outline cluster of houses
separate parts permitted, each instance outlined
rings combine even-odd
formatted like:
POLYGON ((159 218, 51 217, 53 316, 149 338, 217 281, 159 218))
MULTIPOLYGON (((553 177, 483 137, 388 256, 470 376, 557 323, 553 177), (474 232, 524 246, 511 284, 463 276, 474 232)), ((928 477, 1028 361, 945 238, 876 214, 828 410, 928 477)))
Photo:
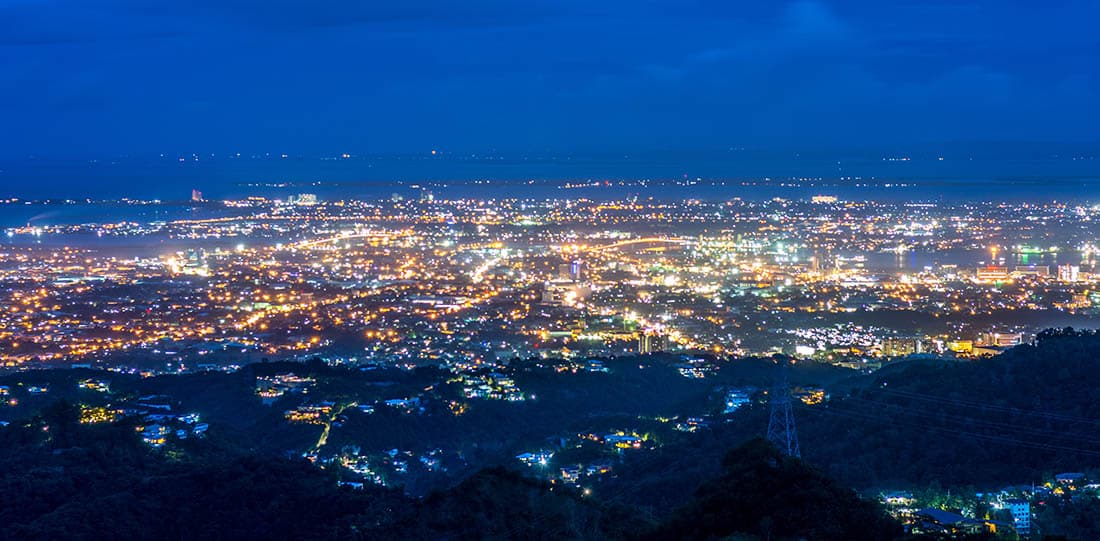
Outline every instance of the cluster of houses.
POLYGON ((384 406, 407 413, 424 414, 426 409, 421 403, 421 399, 418 397, 413 397, 411 398, 400 398, 388 399, 381 402, 384 406))
POLYGON ((676 423, 674 429, 678 431, 692 433, 710 427, 710 422, 704 417, 689 417, 684 420, 676 423))
POLYGON ((290 423, 315 424, 325 424, 328 420, 330 414, 336 403, 329 401, 323 401, 316 404, 304 404, 295 408, 284 411, 284 416, 290 423))
POLYGON ((256 384, 255 393, 264 400, 268 404, 288 393, 297 393, 306 394, 310 388, 316 384, 316 380, 309 377, 301 377, 292 373, 269 376, 260 376, 256 378, 256 384))
POLYGON ((712 363, 702 358, 691 358, 684 356, 681 362, 674 365, 681 376, 691 379, 703 379, 716 372, 716 366, 712 363))
MULTIPOLYGON (((79 422, 83 424, 92 424, 116 422, 122 419, 137 419, 136 430, 146 444, 158 448, 163 446, 171 439, 181 440, 205 435, 210 426, 206 422, 201 422, 198 413, 178 413, 173 411, 173 402, 169 397, 162 395, 139 396, 136 400, 126 400, 121 403, 95 406, 91 405, 82 405, 80 409, 79 422)), ((108 380, 90 378, 77 381, 77 389, 110 394, 110 384, 108 380)))
POLYGON ((208 423, 201 422, 198 413, 177 414, 172 412, 169 404, 138 404, 139 408, 153 408, 151 409, 123 409, 123 416, 139 415, 141 422, 136 428, 145 443, 153 447, 162 447, 172 438, 183 440, 191 436, 198 437, 204 436, 209 428, 208 423))
MULTIPOLYGON (((363 454, 358 446, 350 445, 344 447, 339 454, 319 461, 322 465, 336 464, 351 474, 351 478, 340 481, 340 485, 356 488, 362 488, 366 482, 385 486, 395 477, 410 474, 410 466, 417 467, 422 471, 428 473, 447 471, 443 464, 444 450, 437 448, 421 453, 394 448, 372 455, 363 454)), ((316 455, 306 455, 313 461, 318 461, 316 455)))
POLYGON ((80 389, 89 390, 102 393, 110 393, 110 385, 109 381, 103 379, 89 378, 88 379, 84 379, 77 382, 77 388, 80 389))
POLYGON ((736 387, 727 389, 724 403, 723 414, 730 414, 751 403, 753 396, 758 390, 754 387, 736 387))
POLYGON ((602 444, 613 449, 638 449, 643 448, 644 438, 636 433, 623 431, 618 431, 604 434, 589 433, 577 435, 582 440, 587 440, 602 444))
MULTIPOLYGON (((555 464, 553 460, 556 455, 555 450, 543 449, 522 453, 515 456, 516 460, 527 466, 539 469, 540 474, 553 481, 580 487, 585 480, 610 473, 618 459, 614 456, 626 450, 642 449, 653 442, 647 442, 645 437, 630 431, 614 431, 607 433, 585 433, 577 434, 577 448, 586 443, 597 444, 606 450, 602 458, 582 463, 555 464)), ((558 442, 559 448, 567 448, 572 438, 561 437, 558 442)), ((701 423, 703 419, 693 418, 685 421, 701 423)))
POLYGON ((558 479, 565 483, 575 485, 579 485, 584 479, 606 474, 611 473, 613 462, 606 459, 585 465, 568 465, 560 468, 558 479))
POLYGON ((813 405, 820 404, 828 400, 829 396, 827 392, 822 387, 816 386, 799 386, 792 389, 792 397, 801 401, 807 405, 813 405))
MULTIPOLYGON (((755 387, 748 386, 746 387, 731 387, 727 389, 723 409, 723 414, 730 414, 751 403, 759 390, 755 387)), ((829 399, 829 394, 821 386, 807 385, 792 387, 791 397, 802 402, 807 405, 815 405, 823 403, 829 399)))
POLYGON ((343 453, 338 459, 340 465, 346 468, 362 481, 345 481, 341 483, 356 488, 362 488, 363 481, 368 481, 374 484, 381 485, 385 485, 385 479, 381 474, 373 468, 368 457, 361 455, 357 448, 353 452, 343 453))
POLYGON ((533 452, 527 452, 517 455, 515 458, 525 465, 530 466, 547 466, 554 455, 554 451, 544 450, 540 450, 533 452))
MULTIPOLYGON (((284 411, 284 418, 292 423, 323 425, 332 420, 334 426, 341 426, 347 419, 343 414, 337 415, 335 419, 330 418, 337 403, 330 401, 321 401, 314 403, 307 403, 284 411)), ((407 414, 423 414, 426 410, 419 397, 389 399, 370 404, 350 404, 363 414, 374 414, 377 406, 381 405, 407 414)))
POLYGON ((1034 533, 1032 521, 1033 502, 1040 506, 1047 505, 1052 498, 1100 498, 1100 483, 1090 482, 1084 473, 1070 472, 1058 474, 1051 481, 1039 486, 1029 486, 1008 487, 996 493, 979 493, 975 495, 977 499, 986 501, 993 512, 980 517, 970 516, 956 511, 920 506, 918 500, 909 492, 894 492, 883 495, 882 501, 893 516, 903 522, 911 532, 941 535, 976 535, 991 534, 1026 537, 1034 533))
POLYGON ((488 399, 514 401, 522 401, 526 399, 525 395, 516 385, 512 378, 498 372, 494 372, 486 375, 467 375, 462 377, 463 395, 468 399, 488 399))

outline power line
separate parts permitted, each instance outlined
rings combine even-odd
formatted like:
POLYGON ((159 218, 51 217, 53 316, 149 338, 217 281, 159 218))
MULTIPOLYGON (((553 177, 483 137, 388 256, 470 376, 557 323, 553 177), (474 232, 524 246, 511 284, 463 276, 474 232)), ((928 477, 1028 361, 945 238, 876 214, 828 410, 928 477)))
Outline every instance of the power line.
POLYGON ((1100 441, 1091 437, 1067 431, 1042 428, 1001 421, 973 417, 939 411, 931 411, 869 399, 854 397, 849 397, 842 400, 846 402, 859 402, 882 408, 888 408, 899 414, 919 414, 931 416, 942 417, 950 421, 964 424, 979 425, 992 429, 1002 430, 1041 437, 1052 438, 1072 439, 1094 443, 1100 446, 1100 441))
MULTIPOLYGON (((1087 449, 1029 441, 1000 435, 986 434, 931 425, 900 421, 902 423, 909 425, 913 428, 988 441, 1044 450, 1070 452, 1077 453, 1083 455, 1100 457, 1100 451, 1087 449)), ((848 410, 842 410, 838 408, 805 408, 805 411, 854 419, 877 422, 888 424, 894 424, 900 422, 895 420, 885 419, 875 414, 848 410)))
POLYGON ((991 404, 985 402, 945 397, 892 389, 878 389, 879 392, 920 400, 938 403, 949 403, 959 406, 976 407, 1024 415, 1029 415, 1070 422, 1091 424, 1100 426, 1100 420, 1090 418, 1052 412, 1045 412, 991 404))

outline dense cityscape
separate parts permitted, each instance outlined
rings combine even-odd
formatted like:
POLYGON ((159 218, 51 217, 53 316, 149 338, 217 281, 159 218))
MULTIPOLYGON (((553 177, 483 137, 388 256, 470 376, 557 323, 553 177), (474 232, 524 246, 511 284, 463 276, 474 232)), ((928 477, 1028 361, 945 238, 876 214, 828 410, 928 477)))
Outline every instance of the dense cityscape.
POLYGON ((18 0, 0 6, 0 324, 0 540, 601 541, 1100 541, 1100 48, 1097 0, 1047 2, 807 0, 765 2, 433 0, 403 2, 18 0))
MULTIPOLYGON (((225 215, 147 223, 130 221, 12 227, 2 249, 4 350, 0 363, 18 369, 61 360, 98 368, 133 369, 136 354, 150 374, 225 367, 261 358, 298 359, 319 355, 334 362, 477 367, 515 358, 576 359, 662 351, 722 357, 785 354, 853 368, 877 368, 883 359, 914 354, 986 356, 1024 342, 1046 327, 1088 323, 1100 301, 1096 269, 1099 207, 1059 203, 948 204, 851 202, 823 195, 808 200, 730 201, 588 200, 437 200, 426 190, 416 199, 319 201, 315 195, 205 202, 196 190, 194 204, 225 215), (93 249, 81 244, 82 238, 99 241, 93 249)), ((162 204, 128 201, 117 205, 162 204)))

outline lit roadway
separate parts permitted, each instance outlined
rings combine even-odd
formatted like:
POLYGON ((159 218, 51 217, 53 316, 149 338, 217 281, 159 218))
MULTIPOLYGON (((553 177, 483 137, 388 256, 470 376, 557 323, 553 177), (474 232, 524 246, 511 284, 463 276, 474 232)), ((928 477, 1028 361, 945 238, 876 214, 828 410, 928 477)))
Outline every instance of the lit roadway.
POLYGON ((367 233, 362 233, 346 234, 292 244, 285 246, 284 249, 310 248, 316 246, 352 239, 373 239, 381 241, 387 241, 395 237, 404 236, 408 236, 409 234, 382 233, 372 232, 367 233))
POLYGON ((613 250, 627 246, 638 244, 655 243, 686 245, 694 244, 695 241, 689 239, 679 238, 651 237, 621 241, 613 244, 591 247, 586 250, 594 252, 613 250))

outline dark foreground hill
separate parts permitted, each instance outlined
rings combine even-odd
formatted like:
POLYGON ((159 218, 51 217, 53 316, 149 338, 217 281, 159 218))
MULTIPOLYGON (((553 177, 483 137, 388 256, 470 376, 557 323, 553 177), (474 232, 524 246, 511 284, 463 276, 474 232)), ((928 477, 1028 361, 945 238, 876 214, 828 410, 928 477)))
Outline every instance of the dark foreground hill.
MULTIPOLYGON (((1100 465, 1100 334, 1064 330, 1043 333, 1034 345, 1019 346, 999 356, 978 361, 905 361, 833 387, 830 401, 812 406, 798 404, 795 413, 803 458, 830 477, 861 491, 898 490, 924 490, 931 486, 958 492, 993 491, 1009 485, 1040 483, 1061 472, 1096 472, 1100 465)), ((704 433, 628 461, 616 477, 599 488, 605 496, 647 508, 658 515, 671 510, 700 484, 718 475, 717 465, 726 451, 761 433, 769 420, 767 405, 751 405, 704 433)))
POLYGON ((388 489, 339 487, 331 474, 302 460, 236 455, 205 442, 171 455, 146 450, 126 423, 92 427, 78 424, 75 409, 61 402, 27 424, 0 430, 0 536, 6 539, 533 539, 724 538, 738 533, 772 539, 891 539, 900 536, 901 528, 878 508, 796 460, 783 458, 768 443, 757 440, 727 454, 721 475, 704 486, 672 518, 658 523, 629 507, 603 503, 566 488, 532 480, 500 468, 481 471, 455 487, 417 500, 388 489))

